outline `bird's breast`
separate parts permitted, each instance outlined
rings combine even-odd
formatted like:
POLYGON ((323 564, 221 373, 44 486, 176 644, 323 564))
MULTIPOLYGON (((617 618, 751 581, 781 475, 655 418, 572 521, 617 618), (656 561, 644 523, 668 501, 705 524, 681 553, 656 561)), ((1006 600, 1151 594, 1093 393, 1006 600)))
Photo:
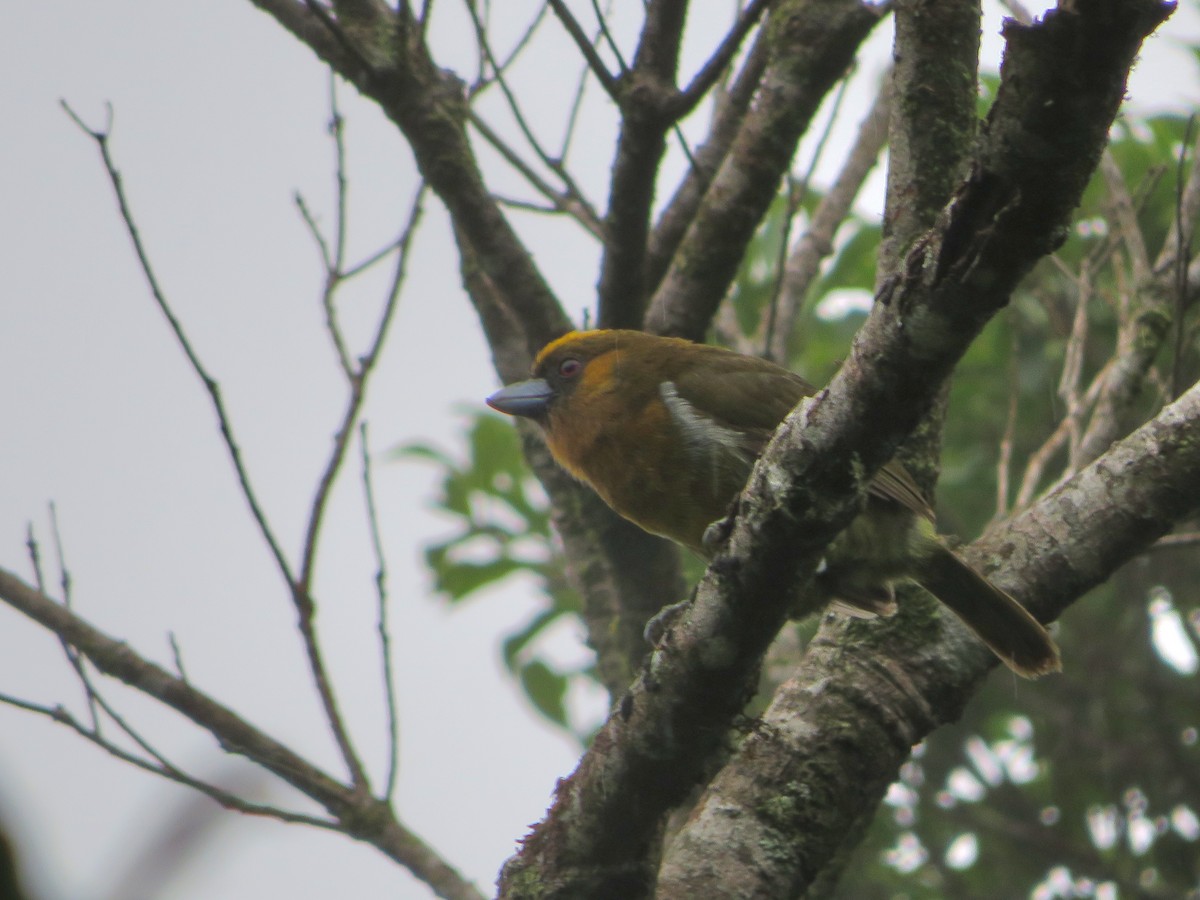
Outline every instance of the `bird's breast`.
POLYGON ((621 411, 595 409, 590 415, 551 420, 546 439, 558 463, 589 485, 618 513, 648 531, 662 535, 703 553, 702 535, 709 524, 722 517, 745 481, 754 460, 737 433, 712 421, 683 400, 670 382, 664 382, 657 397, 621 411))

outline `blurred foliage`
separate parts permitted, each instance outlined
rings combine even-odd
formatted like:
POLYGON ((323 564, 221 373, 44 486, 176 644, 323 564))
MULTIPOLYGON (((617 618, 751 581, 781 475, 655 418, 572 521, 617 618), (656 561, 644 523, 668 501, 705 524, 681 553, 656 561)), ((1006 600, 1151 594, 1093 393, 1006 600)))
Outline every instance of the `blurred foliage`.
POLYGON ((419 443, 393 450, 392 457, 424 460, 433 463, 440 471, 441 485, 435 504, 453 522, 453 535, 426 548, 425 553, 436 591, 452 604, 480 597, 480 591, 516 575, 533 579, 532 592, 547 599, 546 607, 520 626, 502 642, 502 658, 539 714, 583 741, 587 729, 572 726, 566 700, 574 682, 595 680, 591 666, 568 668, 552 663, 543 650, 551 628, 565 619, 579 617, 580 599, 566 579, 561 555, 554 551, 547 499, 524 461, 516 431, 506 419, 492 413, 469 411, 465 460, 458 460, 441 450, 419 443))
MULTIPOLYGON (((1193 543, 1144 555, 1070 609, 1058 631, 1067 672, 1033 685, 997 672, 954 727, 941 729, 915 751, 832 894, 856 900, 970 898, 1200 898, 1200 692, 1196 645, 1200 638, 1200 562, 1193 543)), ((1125 235, 1114 234, 1112 190, 1100 173, 1088 187, 1070 239, 1024 281, 1005 313, 992 320, 956 370, 945 433, 938 501, 941 531, 970 539, 1012 504, 1023 470, 1064 416, 1060 382, 1082 284, 1088 284, 1087 335, 1078 385, 1085 387, 1114 353, 1119 305, 1133 287, 1125 235), (998 498, 1001 445, 1011 446, 1007 496, 998 498)), ((476 413, 468 431, 468 458, 460 462, 427 447, 404 451, 434 461, 443 471, 442 507, 457 523, 457 534, 427 550, 439 590, 454 603, 520 571, 534 578, 547 599, 545 610, 505 641, 505 659, 540 712, 566 727, 566 694, 572 680, 591 677, 587 670, 560 671, 540 654, 538 640, 548 626, 579 609, 553 551, 545 501, 522 462, 514 430, 490 414, 476 413)), ((879 224, 854 215, 839 229, 833 254, 809 292, 791 339, 791 366, 819 385, 835 372, 870 304, 879 224)), ((1111 152, 1135 205, 1138 228, 1151 260, 1158 254, 1175 212, 1177 159, 1187 126, 1186 119, 1167 115, 1115 125, 1111 152)), ((743 263, 730 301, 744 337, 754 336, 775 294, 782 241, 801 235, 821 193, 809 188, 787 228, 788 200, 778 199, 743 263)), ((1162 402, 1161 371, 1144 392, 1141 415, 1149 415, 1162 402)), ((1062 475, 1066 452, 1051 453, 1039 490, 1062 475)))

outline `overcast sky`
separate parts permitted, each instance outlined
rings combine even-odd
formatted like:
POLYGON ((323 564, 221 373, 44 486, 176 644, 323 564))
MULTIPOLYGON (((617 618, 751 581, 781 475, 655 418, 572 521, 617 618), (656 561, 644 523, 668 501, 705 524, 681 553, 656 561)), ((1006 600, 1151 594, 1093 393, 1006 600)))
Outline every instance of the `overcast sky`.
MULTIPOLYGON (((0 329, 0 397, 7 425, 0 449, 0 566, 30 577, 25 528, 32 523, 52 572, 48 503, 55 502, 79 613, 170 667, 169 632, 177 636, 191 680, 333 772, 340 771, 307 677, 287 598, 238 493, 210 405, 147 293, 93 144, 61 112, 60 97, 98 127, 111 100, 116 116, 112 147, 159 278, 203 359, 221 383, 252 477, 290 555, 298 552, 302 523, 345 396, 318 307, 321 267, 291 198, 298 189, 327 226, 333 210, 327 74, 306 50, 245 0, 192 4, 113 0, 103 3, 30 3, 0 36, 0 106, 6 122, 0 184, 3 325, 0 329)), ((538 607, 522 583, 453 611, 432 597, 420 550, 449 527, 430 507, 437 486, 431 468, 414 462, 376 466, 375 477, 389 559, 402 736, 402 765, 397 807, 402 820, 487 890, 514 843, 544 811, 556 778, 572 770, 576 748, 535 718, 499 663, 499 642, 538 607)), ((28 881, 38 897, 91 900, 134 890, 120 883, 167 823, 175 823, 194 795, 115 762, 64 728, 0 706, 0 814, 16 836, 28 881)), ((419 439, 458 453, 465 407, 475 408, 496 385, 475 318, 459 287, 456 255, 437 203, 430 201, 390 346, 367 409, 375 450, 419 439)), ((183 869, 142 895, 183 899, 356 896, 422 898, 429 892, 374 850, 326 832, 223 814, 223 825, 183 869)), ((373 772, 382 772, 384 735, 371 577, 357 475, 350 468, 333 503, 318 583, 327 650, 343 704, 373 772)), ((352 258, 367 254, 397 235, 416 186, 405 145, 376 109, 341 89, 348 126, 352 258)), ((55 641, 5 607, 0 609, 0 692, 80 710, 79 691, 55 641)), ((589 239, 571 224, 525 216, 518 225, 574 316, 591 303, 597 254, 589 239)), ((1194 15, 1153 41, 1132 91, 1134 102, 1190 110, 1199 93, 1195 70, 1177 44, 1197 34, 1194 15)), ((179 762, 203 777, 246 778, 202 733, 117 690, 120 707, 179 762)), ((596 99, 576 149, 584 185, 602 208, 611 130, 596 99)), ((543 70, 518 76, 534 107, 552 108, 570 93, 571 78, 546 78, 543 70)), ((372 321, 383 289, 377 278, 346 294, 346 316, 352 326, 372 321)), ((860 78, 863 101, 885 58, 887 35, 875 36, 877 67, 860 78)), ((468 41, 453 40, 459 59, 442 53, 442 64, 469 67, 468 41)), ((455 4, 446 3, 439 38, 456 33, 455 4)), ((579 658, 578 635, 562 634, 556 652, 579 658)), ((576 71, 565 52, 549 71, 576 71)), ((986 44, 998 54, 995 19, 986 44)))

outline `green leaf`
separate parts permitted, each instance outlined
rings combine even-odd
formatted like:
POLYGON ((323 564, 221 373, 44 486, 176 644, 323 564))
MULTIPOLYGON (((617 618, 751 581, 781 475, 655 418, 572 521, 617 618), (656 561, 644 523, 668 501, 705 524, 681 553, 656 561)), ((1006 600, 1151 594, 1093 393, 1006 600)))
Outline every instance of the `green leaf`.
POLYGON ((520 679, 525 692, 539 712, 551 721, 565 728, 569 728, 565 703, 568 681, 564 676, 552 670, 544 663, 535 659, 520 669, 520 679))

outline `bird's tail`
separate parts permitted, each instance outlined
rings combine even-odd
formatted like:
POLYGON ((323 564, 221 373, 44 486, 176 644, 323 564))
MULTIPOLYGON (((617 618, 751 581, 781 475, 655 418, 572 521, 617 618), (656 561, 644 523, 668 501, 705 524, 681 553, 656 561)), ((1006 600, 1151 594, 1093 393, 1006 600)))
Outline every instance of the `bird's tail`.
POLYGON ((919 583, 953 612, 1007 665, 1018 674, 1030 678, 1061 670, 1061 662, 1058 648, 1043 626, 1019 603, 972 568, 946 547, 938 545, 924 557, 914 578, 919 583))

